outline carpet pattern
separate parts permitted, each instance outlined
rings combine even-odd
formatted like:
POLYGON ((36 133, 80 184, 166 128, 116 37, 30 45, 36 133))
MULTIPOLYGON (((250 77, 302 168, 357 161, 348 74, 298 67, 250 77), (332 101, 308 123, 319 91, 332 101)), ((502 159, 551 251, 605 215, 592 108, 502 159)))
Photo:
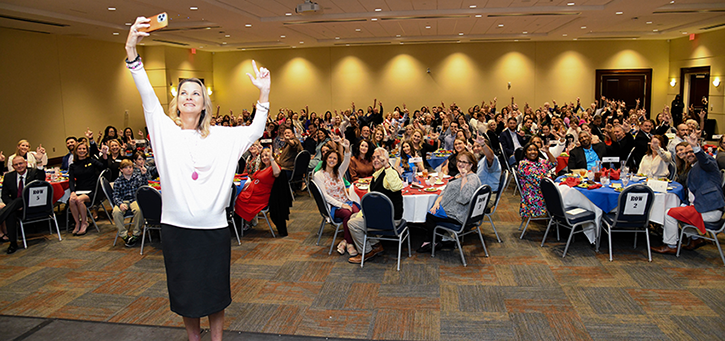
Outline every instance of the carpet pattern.
MULTIPOLYGON (((681 256, 653 254, 653 262, 648 262, 643 235, 635 249, 631 234, 613 236, 614 261, 609 263, 605 240, 600 254, 580 236, 575 237, 565 259, 561 258, 568 233, 563 229, 560 242, 552 232, 543 247, 539 247, 545 228, 544 222, 532 223, 523 240, 519 239, 518 198, 507 191, 494 218, 502 243, 497 243, 489 223, 482 226, 490 257, 486 257, 476 236, 466 238, 462 246, 469 266, 463 267, 457 250, 436 251, 436 257, 403 251, 400 271, 396 271, 397 243, 384 242, 385 253, 366 262, 364 268, 347 263, 347 256, 327 255, 334 231, 328 224, 319 245, 315 245, 320 218, 313 200, 305 192, 296 198, 289 223, 289 237, 272 238, 263 218, 254 230, 245 232, 241 246, 232 241, 231 283, 233 302, 226 312, 225 330, 248 332, 342 338, 388 340, 472 340, 507 339, 542 340, 600 340, 633 339, 712 340, 725 338, 725 268, 713 243, 692 251, 683 251, 681 256)), ((43 223, 30 230, 29 248, 0 257, 0 315, 121 323, 155 326, 183 326, 181 319, 169 310, 161 245, 156 235, 140 256, 138 247, 112 246, 115 229, 107 220, 100 220, 101 234, 94 231, 78 238, 64 233, 62 242, 52 237, 43 223)), ((414 250, 427 238, 420 226, 411 226, 414 250)), ((652 245, 661 245, 661 236, 651 235, 652 245)))

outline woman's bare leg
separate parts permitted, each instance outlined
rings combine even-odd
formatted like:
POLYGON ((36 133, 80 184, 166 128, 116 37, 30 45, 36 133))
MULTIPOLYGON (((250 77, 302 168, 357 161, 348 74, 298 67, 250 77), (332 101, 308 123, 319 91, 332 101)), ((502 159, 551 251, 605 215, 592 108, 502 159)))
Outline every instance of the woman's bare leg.
POLYGON ((75 222, 75 227, 73 231, 74 234, 77 233, 80 227, 80 219, 77 205, 78 205, 77 201, 79 201, 75 198, 71 198, 68 204, 71 211, 71 213, 75 222))
POLYGON ((222 339, 224 322, 225 310, 222 310, 216 313, 215 313, 208 316, 210 325, 211 339, 213 341, 221 341, 222 339))
POLYGON ((195 318, 183 317, 184 325, 186 329, 189 341, 200 341, 200 318, 195 318))
POLYGON ((85 203, 90 201, 90 199, 87 195, 83 195, 78 197, 78 208, 81 223, 79 233, 83 234, 87 231, 86 230, 89 225, 87 219, 87 212, 86 208, 85 203))

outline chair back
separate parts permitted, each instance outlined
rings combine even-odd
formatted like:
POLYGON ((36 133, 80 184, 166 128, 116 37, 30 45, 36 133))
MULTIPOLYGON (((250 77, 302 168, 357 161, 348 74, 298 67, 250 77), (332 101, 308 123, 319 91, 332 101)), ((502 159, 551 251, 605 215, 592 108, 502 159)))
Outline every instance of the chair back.
POLYGON ((398 235, 394 220, 394 208, 391 200, 382 193, 373 191, 365 194, 361 200, 361 204, 365 225, 368 231, 394 231, 396 236, 398 235))
POLYGON ((725 169, 721 169, 723 170, 720 170, 721 174, 721 187, 725 187, 725 169))
POLYGON ((517 163, 521 160, 523 159, 524 155, 523 147, 519 147, 514 150, 514 157, 517 163))
POLYGON ((669 173, 668 178, 670 181, 674 181, 677 174, 677 170, 676 165, 673 158, 673 161, 668 163, 668 169, 669 173))
POLYGON ((100 176, 99 178, 101 190, 102 190, 106 198, 112 206, 114 205, 113 200, 114 193, 111 184, 108 179, 103 176, 100 176))
POLYGON ((317 205, 319 211, 322 216, 326 218, 332 219, 330 215, 329 206, 319 188, 316 184, 314 180, 311 180, 308 186, 314 198, 317 205))
POLYGON ((148 224, 155 225, 161 224, 160 223, 162 208, 162 199, 159 191, 149 186, 142 186, 136 191, 137 202, 144 218, 148 224))
MULTIPOLYGON (((230 199, 229 204, 226 209, 230 216, 231 218, 231 214, 234 212, 236 199, 237 197, 237 189, 236 185, 232 182, 232 186, 230 195, 230 199)), ((251 181, 251 178, 247 180, 247 181, 251 181)))
POLYGON ((559 191, 556 187, 556 184, 550 178, 544 177, 540 182, 540 189, 542 193, 548 213, 552 216, 563 220, 568 222, 564 209, 563 199, 559 191))
POLYGON ((509 180, 509 171, 507 170, 503 170, 501 174, 501 178, 499 183, 499 187, 497 191, 494 193, 496 193, 496 197, 493 208, 491 210, 490 214, 494 214, 500 201, 502 195, 501 194, 506 186, 509 180))
POLYGON ((53 190, 52 186, 49 182, 34 180, 25 185, 22 192, 23 207, 22 214, 22 219, 23 221, 49 217, 49 215, 53 214, 53 190))
POLYGON ((622 191, 618 198, 618 205, 614 221, 614 224, 620 227, 645 227, 649 222, 650 212, 654 202, 655 193, 652 189, 644 185, 641 184, 629 186, 622 191))
POLYGON ((293 171, 291 176, 292 177, 288 180, 292 182, 296 181, 300 181, 308 168, 309 163, 310 159, 310 153, 306 150, 302 150, 295 158, 293 171))
MULTIPOLYGON (((107 179, 107 181, 109 176, 110 178, 110 169, 104 169, 99 175, 96 185, 95 190, 93 193, 93 197, 89 199, 91 199, 90 203, 86 204, 92 206, 100 203, 104 199, 100 199, 99 194, 99 192, 103 191, 103 189, 101 179, 107 179)), ((109 200, 111 203, 112 206, 112 201, 109 200)), ((112 197, 112 191, 111 194, 111 199, 112 197)), ((104 194, 105 196, 105 191, 104 194)))
POLYGON ((475 226, 480 224, 483 219, 485 215, 485 211, 488 205, 492 191, 490 186, 484 184, 477 189, 472 196, 468 204, 468 213, 465 219, 462 223, 464 229, 469 226, 475 226))

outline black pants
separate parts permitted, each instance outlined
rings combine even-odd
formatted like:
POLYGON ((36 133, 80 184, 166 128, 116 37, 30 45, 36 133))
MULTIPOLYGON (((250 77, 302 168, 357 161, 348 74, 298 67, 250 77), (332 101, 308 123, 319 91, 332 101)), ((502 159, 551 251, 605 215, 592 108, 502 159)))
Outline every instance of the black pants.
POLYGON ((18 212, 22 209, 23 205, 22 198, 16 198, 6 205, 0 212, 0 224, 5 221, 7 229, 7 234, 11 244, 17 245, 17 226, 18 212))
POLYGON ((442 218, 434 215, 428 212, 426 216, 425 224, 426 232, 430 237, 429 242, 432 242, 433 238, 433 233, 436 226, 441 222, 451 223, 460 225, 461 223, 454 219, 449 217, 447 218, 442 218))

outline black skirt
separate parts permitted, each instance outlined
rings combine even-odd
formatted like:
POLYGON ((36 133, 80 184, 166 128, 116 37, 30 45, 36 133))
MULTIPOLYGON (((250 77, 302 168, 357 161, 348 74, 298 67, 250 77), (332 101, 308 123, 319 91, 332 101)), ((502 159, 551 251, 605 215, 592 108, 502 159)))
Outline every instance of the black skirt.
POLYGON ((167 277, 167 284, 171 311, 184 317, 197 318, 209 315, 223 310, 231 304, 230 277, 230 268, 231 246, 230 234, 228 228, 210 229, 194 229, 180 228, 172 225, 162 224, 162 246, 167 277))

